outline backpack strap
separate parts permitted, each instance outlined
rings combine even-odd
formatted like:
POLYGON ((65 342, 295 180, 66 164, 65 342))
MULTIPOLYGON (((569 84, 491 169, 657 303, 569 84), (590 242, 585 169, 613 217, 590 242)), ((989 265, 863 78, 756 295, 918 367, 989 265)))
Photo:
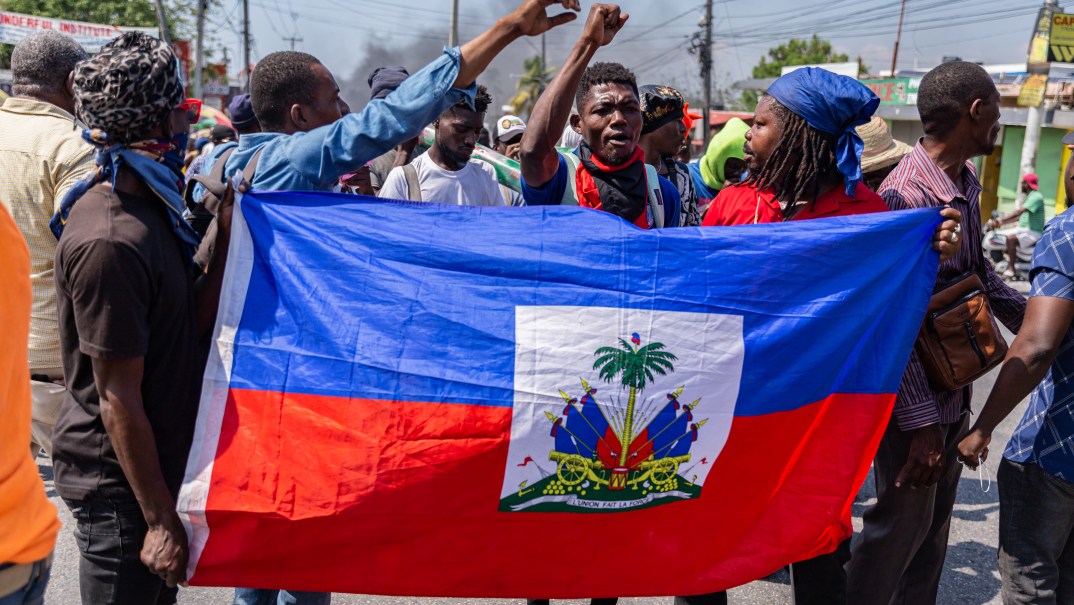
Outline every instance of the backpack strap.
MULTIPOLYGON (((664 202, 658 173, 656 167, 644 163, 646 176, 646 194, 649 207, 648 210, 652 218, 653 228, 661 228, 665 226, 667 209, 664 202)), ((560 154, 564 157, 568 170, 568 182, 560 205, 578 205, 576 173, 581 161, 573 152, 560 154)))
POLYGON ((577 191, 577 186, 576 175, 580 160, 576 154, 572 152, 560 153, 559 155, 564 158, 568 170, 567 179, 567 186, 565 187, 563 196, 561 200, 561 205, 579 205, 579 201, 577 191))
POLYGON ((210 178, 215 179, 215 182, 222 183, 226 183, 226 164, 228 160, 233 154, 237 148, 237 143, 224 150, 217 159, 213 165, 212 169, 209 174, 210 178))
POLYGON ((663 199, 659 176, 656 167, 649 164, 645 164, 647 187, 647 199, 652 219, 653 228, 664 228, 666 220, 666 208, 663 199))
POLYGON ((225 172, 226 164, 236 147, 232 146, 221 153, 214 163, 209 175, 199 174, 188 177, 186 187, 184 191, 184 199, 188 207, 196 213, 198 207, 202 208, 215 216, 219 203, 225 192, 226 188, 225 172), (193 192, 196 184, 201 184, 212 196, 207 198, 203 195, 201 200, 193 200, 193 192))
POLYGON ((244 168, 242 172, 243 179, 252 187, 257 166, 261 155, 265 147, 262 147, 256 151, 244 168))
POLYGON ((403 173, 407 186, 407 192, 408 200, 418 202, 422 201, 422 197, 416 167, 412 164, 407 163, 402 168, 403 173))
MULTIPOLYGON (((194 258, 196 264, 206 269, 214 254, 216 235, 218 228, 214 210, 214 215, 205 232, 194 258)), ((252 188, 253 178, 256 171, 256 167, 263 148, 260 148, 251 158, 242 172, 243 178, 252 188)), ((217 205, 226 191, 227 183, 220 183, 220 194, 217 198, 217 205)), ((216 166, 225 163, 218 161, 214 166, 213 174, 216 174, 216 166)), ((225 168, 221 168, 220 173, 223 177, 225 168)), ((202 183, 208 187, 209 183, 202 183)))

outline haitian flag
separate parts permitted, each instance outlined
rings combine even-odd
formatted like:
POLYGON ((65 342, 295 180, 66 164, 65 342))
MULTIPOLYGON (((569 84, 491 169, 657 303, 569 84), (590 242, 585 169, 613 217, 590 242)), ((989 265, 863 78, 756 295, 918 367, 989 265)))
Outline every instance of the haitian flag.
POLYGON ((178 505, 192 543, 189 570, 191 584, 421 596, 568 598, 706 593, 759 579, 788 563, 831 551, 851 533, 850 510, 892 410, 895 394, 937 273, 937 254, 928 246, 939 214, 926 210, 742 227, 641 230, 609 214, 575 207, 483 208, 388 202, 346 195, 257 192, 242 197, 236 215, 213 351, 206 369, 197 431, 178 505))

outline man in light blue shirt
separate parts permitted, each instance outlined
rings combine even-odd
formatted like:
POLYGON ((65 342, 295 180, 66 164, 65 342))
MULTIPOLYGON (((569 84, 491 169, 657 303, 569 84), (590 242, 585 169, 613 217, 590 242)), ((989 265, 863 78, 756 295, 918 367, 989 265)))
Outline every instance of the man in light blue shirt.
MULTIPOLYGON (((237 135, 236 139, 251 134, 261 132, 261 128, 253 111, 249 93, 243 93, 233 98, 229 105, 228 109, 234 129, 237 135)), ((237 146, 237 140, 231 140, 223 143, 217 143, 205 158, 200 170, 195 170, 195 163, 187 172, 188 181, 194 175, 210 175, 216 162, 228 150, 237 146)), ((192 198, 195 203, 201 199, 205 192, 204 185, 195 182, 192 198)))
MULTIPOLYGON (((521 36, 535 36, 577 18, 572 11, 549 17, 545 9, 556 4, 573 11, 580 11, 580 0, 525 0, 520 7, 482 34, 460 47, 445 49, 443 55, 412 76, 385 98, 373 100, 360 112, 353 114, 339 95, 339 88, 330 71, 312 55, 291 51, 272 53, 258 63, 251 76, 251 102, 263 132, 244 135, 227 161, 225 175, 243 169, 260 151, 251 184, 253 189, 276 191, 312 190, 327 191, 334 189, 341 175, 352 173, 403 141, 414 138, 446 109, 464 101, 473 107, 477 77, 506 46, 521 36)), ((293 604, 300 605, 320 605, 330 603, 330 595, 323 593, 237 588, 233 605, 293 604)))
POLYGON ((243 168, 261 150, 252 182, 254 190, 332 190, 341 175, 351 173, 403 141, 415 136, 447 108, 465 100, 472 104, 475 91, 474 81, 501 50, 521 36, 535 36, 577 17, 572 11, 549 17, 545 8, 556 4, 575 11, 581 10, 579 0, 526 0, 521 6, 478 37, 458 48, 445 49, 444 54, 406 80, 388 97, 372 101, 360 112, 351 114, 331 73, 315 58, 305 53, 279 52, 265 57, 254 69, 251 82, 252 105, 264 132, 243 137, 227 163, 227 175, 243 168))

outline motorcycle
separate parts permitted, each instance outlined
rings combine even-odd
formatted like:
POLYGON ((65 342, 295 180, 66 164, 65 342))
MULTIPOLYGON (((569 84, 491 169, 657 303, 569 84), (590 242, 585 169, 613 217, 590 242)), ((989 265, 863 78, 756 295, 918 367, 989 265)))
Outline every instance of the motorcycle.
MULTIPOLYGON (((1029 273, 1033 256, 1034 246, 1025 247, 1020 241, 1017 249, 1017 257, 1013 271, 1016 277, 1011 277, 1004 274, 1011 269, 1010 262, 1007 258, 1007 230, 1000 231, 990 224, 982 242, 982 249, 992 262, 996 272, 1007 279, 1024 279, 1029 273)), ((1000 215, 997 211, 991 211, 991 219, 998 219, 1000 215)))

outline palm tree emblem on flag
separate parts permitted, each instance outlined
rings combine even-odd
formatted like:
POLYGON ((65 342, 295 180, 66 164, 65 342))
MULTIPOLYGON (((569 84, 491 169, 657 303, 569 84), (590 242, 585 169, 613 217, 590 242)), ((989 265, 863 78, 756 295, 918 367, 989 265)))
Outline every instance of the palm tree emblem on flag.
POLYGON ((609 385, 610 396, 583 378, 579 378, 583 393, 576 395, 561 389, 559 394, 564 403, 559 414, 546 410, 543 415, 549 422, 547 434, 554 444, 547 458, 556 463, 555 469, 540 480, 501 499, 501 510, 564 511, 594 511, 642 508, 672 501, 698 497, 701 487, 680 474, 679 466, 691 460, 690 449, 706 419, 694 420, 694 411, 701 398, 687 404, 680 403, 684 385, 655 397, 645 397, 644 391, 657 377, 670 375, 678 358, 661 342, 643 343, 638 333, 632 333, 630 339, 620 338, 615 346, 603 346, 595 349, 592 369, 601 381, 609 385))

